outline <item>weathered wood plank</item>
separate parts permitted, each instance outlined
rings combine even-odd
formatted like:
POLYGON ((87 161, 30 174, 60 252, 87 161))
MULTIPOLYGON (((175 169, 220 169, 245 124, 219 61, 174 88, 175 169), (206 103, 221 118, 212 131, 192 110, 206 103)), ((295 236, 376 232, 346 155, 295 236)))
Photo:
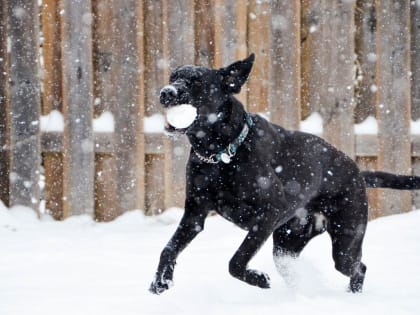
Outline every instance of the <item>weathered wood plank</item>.
POLYGON ((39 121, 40 111, 40 86, 38 72, 38 51, 39 47, 38 38, 39 32, 38 9, 37 1, 12 0, 8 2, 8 36, 10 43, 9 76, 9 86, 10 96, 8 110, 10 125, 8 129, 10 142, 10 206, 19 204, 31 207, 38 212, 40 196, 39 182, 41 158, 40 143, 40 125, 39 121))
POLYGON ((319 44, 324 45, 327 50, 328 57, 324 66, 328 69, 328 75, 322 78, 327 84, 327 89, 322 91, 324 95, 324 102, 320 111, 323 118, 324 138, 351 157, 355 158, 354 146, 353 123, 354 102, 355 58, 354 50, 355 28, 354 16, 355 8, 355 1, 344 1, 340 2, 326 3, 324 7, 327 18, 324 28, 326 42, 319 44))
POLYGON ((208 67, 213 67, 215 63, 215 2, 210 0, 205 0, 201 1, 195 1, 194 12, 195 10, 195 64, 208 67))
POLYGON ((95 96, 94 117, 98 116, 105 111, 112 111, 112 98, 115 97, 115 90, 113 84, 113 77, 112 73, 113 67, 113 56, 114 52, 113 41, 113 25, 112 21, 113 17, 113 9, 111 0, 93 0, 92 2, 93 18, 93 51, 94 73, 94 92, 95 96))
MULTIPOLYGON (((420 207, 420 191, 418 190, 416 190, 412 192, 412 204, 415 209, 419 209, 420 207)), ((420 176, 420 160, 417 156, 417 158, 412 158, 412 171, 413 175, 415 175, 420 176)))
MULTIPOLYGON (((378 83, 377 114, 379 131, 378 138, 378 169, 403 174, 410 174, 411 162, 410 153, 410 79, 409 75, 410 69, 410 1, 393 1, 377 0, 378 51, 377 72, 378 83)), ((387 215, 411 210, 411 192, 381 191, 380 203, 381 215, 387 215)))
MULTIPOLYGON (((156 113, 160 113, 162 109, 159 103, 159 92, 163 85, 167 84, 168 80, 169 63, 168 52, 168 37, 169 27, 163 23, 164 17, 168 15, 168 8, 169 2, 146 0, 144 4, 144 47, 147 47, 144 52, 144 63, 145 71, 144 75, 145 89, 145 111, 146 115, 151 115, 156 113)), ((145 186, 147 191, 145 199, 146 213, 150 213, 154 211, 158 208, 164 211, 165 205, 165 193, 170 194, 170 187, 164 186, 169 184, 169 174, 163 171, 169 167, 170 159, 166 160, 163 156, 169 151, 167 140, 162 139, 160 145, 162 156, 145 156, 145 186), (152 168, 161 170, 158 177, 150 173, 152 168), (160 185, 159 190, 153 192, 153 189, 160 185)), ((188 36, 188 34, 184 34, 181 36, 188 36)), ((146 147, 148 146, 146 141, 146 147)))
POLYGON ((270 57, 270 5, 269 1, 264 1, 250 0, 248 8, 248 49, 250 53, 253 52, 256 54, 256 59, 247 85, 249 89, 247 108, 252 112, 268 113, 269 79, 270 57))
POLYGON ((114 155, 110 154, 96 154, 95 157, 95 216, 96 220, 106 222, 111 221, 122 213, 116 208, 116 185, 115 181, 116 175, 116 163, 114 155))
POLYGON ((358 70, 356 76, 357 84, 355 93, 356 97, 355 120, 358 124, 369 116, 375 116, 375 100, 377 89, 375 77, 376 75, 376 62, 377 58, 376 51, 376 13, 375 0, 357 0, 355 16, 356 26, 356 44, 357 64, 358 70))
MULTIPOLYGON (((379 203, 379 193, 378 189, 368 189, 367 192, 368 200, 369 212, 368 216, 370 220, 374 219, 380 216, 380 211, 378 201, 379 203)), ((373 157, 358 157, 356 161, 361 170, 375 171, 377 168, 377 159, 373 157)))
MULTIPOLYGON (((56 109, 62 111, 62 83, 61 50, 60 22, 59 13, 59 3, 54 0, 45 0, 42 4, 41 18, 42 24, 42 31, 44 39, 42 44, 43 58, 43 74, 42 113, 47 114, 56 109)), ((63 171, 63 157, 61 153, 51 153, 47 152, 43 154, 43 162, 45 178, 45 197, 47 211, 56 219, 62 219, 63 211, 63 181, 62 177, 63 171)))
POLYGON ((276 1, 271 2, 271 52, 269 78, 270 85, 269 104, 269 109, 271 121, 291 129, 299 130, 300 118, 301 100, 300 96, 301 86, 301 77, 300 60, 301 56, 300 29, 300 0, 284 1, 286 2, 276 1))
MULTIPOLYGON (((167 45, 165 48, 165 56, 169 61, 169 69, 166 70, 165 77, 165 85, 169 77, 169 70, 184 64, 193 64, 195 56, 194 45, 194 0, 186 0, 178 2, 174 1, 168 2, 165 10, 166 22, 167 45)), ((165 190, 164 195, 165 203, 164 205, 165 209, 172 206, 184 207, 185 197, 185 166, 190 151, 190 147, 186 137, 175 137, 164 139, 165 151, 165 161, 163 162, 166 170, 164 180, 165 190)))
MULTIPOLYGON (((93 18, 93 54, 94 76, 94 116, 98 116, 105 111, 113 111, 112 103, 115 99, 114 76, 113 72, 114 68, 113 60, 114 56, 113 35, 113 10, 111 0, 92 0, 93 18)), ((116 156, 112 150, 107 154, 96 154, 95 157, 95 218, 99 221, 109 221, 118 216, 121 212, 117 210, 116 204, 117 188, 117 173, 116 156)), ((95 140, 95 152, 97 152, 97 143, 95 140)))
POLYGON ((143 2, 134 0, 121 1, 113 0, 112 7, 114 11, 113 28, 113 40, 115 51, 113 55, 113 79, 115 91, 115 101, 112 106, 115 119, 115 147, 117 178, 117 208, 119 212, 135 209, 144 209, 144 160, 143 116, 144 112, 143 69, 142 64, 144 57, 143 37, 138 35, 143 33, 143 2))
POLYGON ((63 206, 63 154, 60 152, 49 152, 44 154, 45 182, 45 206, 48 214, 57 220, 61 220, 64 219, 63 206))
POLYGON ((8 154, 7 127, 7 92, 8 90, 7 77, 7 3, 5 0, 0 8, 0 200, 9 206, 9 158, 8 154))
POLYGON ((44 0, 42 4, 42 9, 41 13, 43 40, 42 46, 43 56, 43 78, 42 82, 43 92, 42 114, 47 114, 54 109, 62 110, 62 80, 61 57, 61 47, 60 24, 59 12, 60 10, 58 1, 54 0, 44 0))
POLYGON ((302 100, 302 115, 304 119, 311 113, 315 111, 320 112, 321 107, 326 103, 325 96, 328 89, 327 84, 327 80, 329 69, 327 66, 330 56, 327 46, 332 38, 327 38, 327 32, 325 28, 328 26, 328 16, 331 12, 328 4, 325 3, 325 0, 302 0, 301 4, 302 30, 301 38, 302 44, 302 90, 301 94, 302 100))
POLYGON ((162 1, 146 0, 144 2, 144 47, 148 48, 144 50, 145 102, 145 113, 147 116, 160 112, 161 108, 159 104, 159 92, 162 87, 162 84, 169 79, 165 76, 166 70, 168 66, 168 61, 164 55, 164 44, 166 44, 162 37, 165 31, 162 23, 163 9, 163 5, 162 1))
POLYGON ((215 26, 214 31, 214 46, 215 50, 214 63, 214 67, 220 67, 225 66, 235 61, 240 58, 245 58, 247 51, 245 38, 243 37, 246 33, 246 0, 235 1, 231 0, 226 1, 220 0, 216 0, 214 7, 214 22, 215 26), (237 7, 245 8, 245 10, 241 14, 237 7), (241 20, 245 20, 245 24, 241 24, 241 20), (245 27, 245 29, 239 29, 239 27, 245 27))
POLYGON ((163 160, 165 155, 160 155, 149 154, 146 158, 146 163, 147 167, 146 172, 146 185, 147 189, 146 200, 146 214, 151 215, 159 214, 165 210, 165 178, 165 168, 162 168, 162 165, 165 165, 163 160))
POLYGON ((414 121, 420 118, 420 1, 412 1, 411 10, 411 70, 412 74, 411 79, 411 117, 414 121))
POLYGON ((63 79, 63 112, 65 119, 64 133, 63 180, 63 217, 65 218, 71 215, 86 213, 94 216, 94 156, 92 123, 93 115, 93 84, 92 61, 92 37, 91 30, 92 16, 90 0, 64 0, 60 2, 61 17, 63 79))

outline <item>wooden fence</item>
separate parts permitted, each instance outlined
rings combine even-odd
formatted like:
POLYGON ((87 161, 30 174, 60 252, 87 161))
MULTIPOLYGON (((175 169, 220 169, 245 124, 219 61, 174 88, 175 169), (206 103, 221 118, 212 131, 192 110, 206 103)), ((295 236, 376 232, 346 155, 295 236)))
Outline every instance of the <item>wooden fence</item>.
MULTIPOLYGON (((226 65, 254 51, 257 55, 256 62, 246 89, 239 96, 250 112, 264 112, 272 121, 297 130, 301 120, 316 110, 323 116, 323 137, 356 159, 362 168, 386 170, 405 174, 420 173, 420 137, 410 133, 410 122, 420 117, 420 3, 408 0, 212 0, 41 0, 1 0, 0 19, 0 197, 9 206, 20 204, 39 210, 41 201, 45 200, 48 211, 59 220, 75 214, 87 213, 100 220, 110 220, 129 209, 142 209, 152 214, 172 206, 183 206, 184 166, 188 150, 186 139, 170 139, 160 133, 144 132, 144 118, 160 112, 158 90, 166 83, 170 69, 186 63, 215 67, 226 65), (64 130, 55 131, 41 130, 40 117, 58 109, 64 117, 64 130), (377 116, 378 135, 354 134, 354 123, 364 120, 369 115, 377 116), (115 126, 111 132, 96 132, 91 121, 106 111, 112 112, 115 126)), ((370 193, 371 217, 411 210, 412 193, 375 191, 370 193)), ((415 205, 420 207, 420 198, 414 197, 415 205)))

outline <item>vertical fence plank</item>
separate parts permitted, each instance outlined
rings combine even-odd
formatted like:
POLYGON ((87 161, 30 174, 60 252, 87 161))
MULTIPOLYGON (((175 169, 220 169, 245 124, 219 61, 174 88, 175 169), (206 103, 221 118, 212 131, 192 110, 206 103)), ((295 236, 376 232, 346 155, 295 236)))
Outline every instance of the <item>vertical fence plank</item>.
MULTIPOLYGON (((113 55, 115 53, 113 42, 113 13, 111 0, 95 0, 91 2, 94 15, 93 24, 93 54, 94 76, 94 94, 95 98, 94 105, 94 116, 98 116, 105 111, 109 111, 113 112, 112 103, 115 99, 115 91, 113 79, 114 70, 113 55)), ((116 158, 115 154, 101 154, 97 153, 95 156, 95 216, 98 221, 110 221, 120 214, 121 212, 117 210, 116 202, 117 190, 117 173, 116 158)))
POLYGON ((95 99, 94 116, 99 116, 102 112, 112 110, 112 100, 115 94, 112 78, 113 62, 113 26, 112 22, 113 18, 113 13, 112 0, 92 0, 92 9, 94 14, 93 27, 93 51, 94 73, 94 89, 95 99))
MULTIPOLYGON (((225 66, 237 60, 247 58, 247 0, 241 0, 237 1, 231 0, 226 1, 222 0, 215 0, 215 21, 214 36, 215 54, 214 67, 220 67, 225 66)), ((240 93, 236 96, 246 107, 247 99, 247 84, 245 84, 240 93)))
MULTIPOLYGON (((54 0, 44 0, 42 4, 41 18, 42 24, 42 31, 44 39, 42 44, 43 58, 43 74, 42 113, 47 114, 54 110, 62 110, 62 86, 61 57, 61 39, 60 32, 59 3, 54 0)), ((43 154, 43 160, 45 179, 45 197, 47 211, 56 219, 61 219, 63 215, 63 182, 62 178, 63 170, 63 157, 61 153, 55 153, 47 152, 43 154)))
POLYGON ((301 78, 300 65, 300 13, 300 1, 298 0, 284 2, 276 1, 271 2, 271 44, 270 73, 270 85, 269 110, 272 121, 281 125, 287 128, 295 129, 299 129, 301 104, 300 103, 301 78))
POLYGON ((412 107, 411 111, 412 119, 416 120, 420 119, 420 1, 412 1, 411 12, 411 70, 412 74, 411 89, 411 97, 412 107))
POLYGON ((7 94, 7 46, 7 1, 3 1, 2 5, 0 8, 0 200, 4 202, 7 206, 9 203, 9 178, 8 143, 6 135, 7 127, 7 94))
MULTIPOLYGON (((378 26, 378 52, 377 75, 379 84, 377 113, 379 130, 378 139, 378 169, 404 174, 409 174, 411 165, 410 122, 410 80, 409 76, 410 66, 410 32, 410 1, 393 1, 377 0, 378 26)), ((411 210, 411 192, 386 191, 381 194, 380 207, 383 215, 387 215, 411 210)))
POLYGON ((325 79, 328 75, 328 60, 330 56, 326 46, 330 40, 326 35, 325 28, 328 22, 327 15, 329 5, 323 0, 302 0, 302 28, 301 32, 302 48, 302 61, 301 65, 302 69, 302 105, 303 119, 312 112, 317 111, 319 112, 321 107, 326 103, 324 96, 327 89, 327 83, 325 79))
MULTIPOLYGON (((150 0, 145 0, 144 5, 144 61, 145 75, 144 79, 145 85, 145 112, 147 116, 161 112, 161 108, 159 102, 159 92, 161 88, 168 80, 166 76, 168 69, 168 61, 165 48, 167 37, 167 30, 165 30, 162 21, 164 13, 163 3, 150 0)), ((163 184, 167 189, 168 182, 165 177, 165 170, 169 168, 168 163, 163 156, 146 156, 146 184, 147 190, 146 203, 146 207, 149 214, 164 210, 165 206, 166 190, 159 190, 152 192, 153 188, 161 184, 160 179, 153 174, 153 170, 160 170, 160 176, 164 179, 163 184)), ((166 152, 168 143, 164 143, 166 152)))
POLYGON ((52 110, 57 109, 62 110, 62 86, 61 57, 61 45, 59 12, 60 10, 58 1, 54 0, 43 0, 41 13, 43 40, 42 46, 43 58, 43 82, 42 86, 43 92, 43 105, 42 112, 47 115, 52 110))
POLYGON ((8 33, 10 41, 9 79, 10 99, 8 111, 10 124, 9 130, 10 134, 10 206, 19 204, 31 207, 38 210, 40 195, 39 182, 41 158, 40 145, 40 126, 39 122, 40 110, 40 94, 38 68, 38 41, 39 29, 37 1, 9 0, 8 5, 8 33))
MULTIPOLYGON (((169 62, 169 67, 165 72, 165 83, 168 79, 170 70, 181 65, 188 64, 193 64, 195 56, 194 51, 194 0, 186 0, 181 2, 172 1, 168 1, 165 11, 166 28, 165 33, 167 37, 167 45, 165 48, 165 55, 169 62)), ((176 206, 183 207, 185 198, 185 166, 190 151, 190 147, 187 139, 184 135, 183 137, 178 137, 165 141, 165 165, 168 172, 165 176, 165 187, 167 191, 165 194, 165 208, 176 206)))
MULTIPOLYGON (((379 193, 378 189, 368 189, 367 192, 369 211, 369 220, 375 219, 376 218, 380 216, 380 211, 378 203, 379 201, 379 193)), ((358 165, 361 170, 365 170, 372 171, 376 170, 377 163, 377 159, 376 157, 372 157, 368 156, 370 157, 357 157, 356 161, 358 165)))
POLYGON ((113 56, 114 74, 115 101, 113 110, 115 117, 115 149, 118 184, 117 189, 117 211, 121 212, 134 209, 144 209, 144 137, 142 132, 143 126, 143 71, 141 64, 143 57, 143 44, 139 38, 143 31, 143 1, 130 0, 122 1, 113 0, 112 5, 115 16, 113 23, 115 52, 113 56))
POLYGON ((377 57, 376 52, 376 13, 375 0, 357 0, 357 5, 355 14, 356 26, 356 40, 357 68, 358 66, 357 80, 358 84, 356 92, 356 99, 355 118, 356 122, 361 122, 370 115, 375 116, 375 103, 377 87, 375 78, 376 72, 376 61, 377 57))
POLYGON ((354 156, 353 117, 354 105, 354 86, 355 72, 354 65, 355 61, 354 50, 355 23, 354 21, 355 1, 330 2, 323 0, 305 1, 304 8, 305 31, 303 35, 305 39, 303 69, 304 91, 303 98, 309 111, 320 111, 323 118, 324 137, 330 142, 353 158, 354 156))
MULTIPOLYGON (((416 120, 420 119, 420 1, 413 1, 411 8, 411 56, 410 54, 411 62, 411 120, 416 120)), ((420 158, 413 158, 412 161, 413 174, 420 174, 420 158)), ((420 191, 415 191, 412 193, 413 197, 413 204, 416 209, 420 208, 420 191)))
POLYGON ((204 0, 202 1, 195 1, 195 8, 194 6, 195 14, 195 63, 201 66, 212 67, 215 62, 215 2, 210 0, 204 0))
POLYGON ((250 111, 255 112, 268 112, 269 80, 270 42, 269 38, 270 30, 270 5, 269 1, 249 0, 248 23, 248 46, 249 52, 254 52, 256 55, 256 60, 250 77, 248 83, 249 92, 248 97, 248 102, 247 106, 250 111))
POLYGON ((323 118, 324 138, 351 157, 355 158, 353 123, 354 99, 355 61, 355 48, 354 44, 355 36, 355 23, 354 19, 355 5, 355 1, 343 1, 330 4, 327 10, 328 19, 325 26, 325 30, 328 41, 321 44, 326 46, 328 53, 328 76, 321 78, 327 82, 327 90, 322 91, 325 95, 325 103, 321 110, 323 118))
POLYGON ((93 88, 91 32, 92 17, 90 0, 61 0, 61 9, 62 58, 63 66, 63 111, 65 119, 64 133, 63 184, 64 193, 63 210, 64 217, 77 214, 86 213, 93 215, 94 211, 94 187, 93 183, 94 173, 94 159, 92 122, 93 114, 93 88))

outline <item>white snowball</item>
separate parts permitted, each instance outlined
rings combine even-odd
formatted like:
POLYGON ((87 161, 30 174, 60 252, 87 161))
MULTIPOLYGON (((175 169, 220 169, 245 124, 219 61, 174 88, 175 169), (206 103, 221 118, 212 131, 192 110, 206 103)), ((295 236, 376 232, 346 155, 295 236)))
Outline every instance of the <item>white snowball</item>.
POLYGON ((180 129, 189 127, 193 123, 196 118, 197 114, 197 110, 194 106, 187 104, 183 104, 168 108, 166 113, 166 117, 169 124, 174 127, 180 129))

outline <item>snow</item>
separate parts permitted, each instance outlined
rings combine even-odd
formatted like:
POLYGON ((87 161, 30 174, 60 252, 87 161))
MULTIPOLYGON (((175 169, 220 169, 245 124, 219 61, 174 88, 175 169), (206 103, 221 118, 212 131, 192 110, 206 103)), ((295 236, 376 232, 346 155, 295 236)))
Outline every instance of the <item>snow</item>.
POLYGON ((354 130, 355 134, 365 134, 374 135, 378 134, 378 124, 376 119, 372 116, 368 116, 363 122, 354 125, 354 130))
MULTIPOLYGON (((41 131, 46 132, 64 132, 64 118, 61 112, 57 110, 52 110, 49 114, 41 116, 41 131)), ((115 127, 115 121, 113 116, 111 112, 105 111, 97 118, 93 120, 93 130, 96 132, 114 132, 115 127)))
POLYGON ((48 132, 63 132, 64 128, 64 121, 63 116, 60 111, 56 110, 52 110, 48 115, 45 115, 41 116, 41 131, 48 132))
POLYGON ((312 114, 308 116, 305 120, 301 121, 300 128, 301 131, 306 132, 312 133, 317 135, 321 135, 323 132, 323 120, 321 115, 317 112, 313 112, 312 114))
POLYGON ((93 130, 96 132, 114 132, 115 126, 115 122, 113 114, 109 111, 104 111, 99 117, 93 120, 93 130))
POLYGON ((364 293, 352 294, 345 291, 349 279, 336 272, 333 265, 329 236, 322 235, 311 242, 297 261, 282 262, 289 268, 286 275, 286 281, 278 274, 271 253, 271 239, 251 262, 250 267, 268 273, 271 278, 271 289, 265 290, 252 287, 233 278, 228 274, 228 261, 245 236, 244 232, 217 216, 208 218, 205 229, 179 257, 175 272, 174 287, 159 296, 149 294, 148 287, 153 278, 160 252, 175 229, 183 211, 172 209, 157 217, 146 217, 139 211, 128 212, 112 223, 96 223, 87 216, 72 217, 62 222, 57 222, 45 215, 38 220, 32 210, 20 207, 8 210, 0 203, 0 314, 101 314, 105 315, 154 314, 228 314, 344 314, 417 314, 420 307, 420 253, 418 243, 420 239, 420 211, 377 219, 369 224, 364 246, 364 261, 368 267, 364 293))
POLYGON ((155 114, 144 118, 144 132, 147 133, 163 133, 164 131, 165 117, 161 114, 155 114))
MULTIPOLYGON (((189 127, 193 123, 197 116, 197 109, 193 106, 189 104, 183 104, 175 106, 169 108, 166 113, 166 117, 169 124, 174 127, 181 129, 189 127)), ((216 114, 213 115, 217 117, 216 114)))

